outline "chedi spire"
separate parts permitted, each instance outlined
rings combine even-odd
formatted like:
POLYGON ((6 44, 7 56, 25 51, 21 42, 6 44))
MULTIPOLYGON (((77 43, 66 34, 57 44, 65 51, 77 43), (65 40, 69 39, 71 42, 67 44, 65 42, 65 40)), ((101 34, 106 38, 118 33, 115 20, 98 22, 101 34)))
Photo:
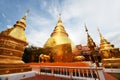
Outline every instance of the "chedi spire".
POLYGON ((59 16, 58 23, 57 23, 55 28, 54 29, 54 30, 51 35, 51 37, 56 35, 67 36, 68 38, 68 34, 66 32, 66 30, 65 30, 63 25, 62 22, 61 16, 59 16))
POLYGON ((91 37, 88 32, 88 30, 85 24, 85 30, 87 34, 87 44, 90 49, 95 49, 93 48, 97 46, 96 45, 92 38, 91 37))
POLYGON ((107 41, 102 35, 99 29, 98 30, 100 37, 100 51, 102 58, 107 58, 118 57, 119 49, 120 48, 115 48, 113 44, 109 44, 111 43, 107 41))
POLYGON ((52 54, 54 58, 54 61, 57 62, 71 62, 72 60, 72 56, 73 58, 72 53, 75 48, 75 46, 68 36, 68 35, 62 23, 61 17, 59 17, 58 21, 50 37, 46 42, 44 46, 44 48, 52 48, 52 54), (68 56, 69 58, 70 59, 67 58, 68 56))
POLYGON ((25 31, 26 25, 26 17, 28 16, 29 12, 29 10, 27 10, 27 11, 23 17, 24 18, 20 18, 22 19, 18 20, 14 26, 15 27, 19 27, 24 29, 25 31))
POLYGON ((111 43, 109 42, 104 38, 100 32, 99 28, 98 30, 100 37, 100 54, 102 58, 102 63, 104 67, 110 68, 112 68, 110 67, 115 68, 113 67, 118 68, 120 67, 120 62, 119 64, 120 60, 120 53, 119 48, 115 48, 113 44, 109 44, 111 43))
POLYGON ((13 38, 23 41, 27 42, 26 41, 26 35, 24 29, 25 31, 26 25, 26 18, 28 14, 28 10, 25 15, 22 17, 24 18, 22 18, 16 22, 12 28, 8 28, 7 30, 1 32, 1 34, 13 37, 13 38))

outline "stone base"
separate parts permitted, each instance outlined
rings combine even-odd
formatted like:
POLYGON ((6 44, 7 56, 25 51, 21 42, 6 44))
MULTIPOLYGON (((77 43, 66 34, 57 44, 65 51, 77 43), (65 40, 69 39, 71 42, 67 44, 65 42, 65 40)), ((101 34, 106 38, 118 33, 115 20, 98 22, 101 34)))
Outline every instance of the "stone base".
POLYGON ((102 59, 103 66, 106 68, 120 68, 120 58, 111 58, 107 59, 102 59))
POLYGON ((0 64, 0 75, 6 74, 17 73, 31 71, 32 70, 30 66, 29 68, 29 65, 25 64, 0 64))
POLYGON ((8 74, 0 75, 0 80, 19 80, 27 78, 34 77, 35 76, 35 72, 34 71, 30 71, 28 72, 24 72, 18 73, 8 74))

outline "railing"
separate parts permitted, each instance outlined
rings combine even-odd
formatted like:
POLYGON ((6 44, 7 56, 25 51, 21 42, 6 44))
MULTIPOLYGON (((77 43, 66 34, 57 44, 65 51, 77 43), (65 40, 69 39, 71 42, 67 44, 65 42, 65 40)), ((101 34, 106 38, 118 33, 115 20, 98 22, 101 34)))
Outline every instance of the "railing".
POLYGON ((103 72, 102 67, 94 68, 96 67, 75 67, 61 66, 32 66, 32 70, 41 75, 46 75, 60 77, 67 78, 73 80, 82 80, 80 79, 85 80, 105 80, 103 72))
POLYGON ((120 69, 118 67, 117 69, 113 68, 103 68, 104 72, 111 73, 116 73, 120 74, 120 69))

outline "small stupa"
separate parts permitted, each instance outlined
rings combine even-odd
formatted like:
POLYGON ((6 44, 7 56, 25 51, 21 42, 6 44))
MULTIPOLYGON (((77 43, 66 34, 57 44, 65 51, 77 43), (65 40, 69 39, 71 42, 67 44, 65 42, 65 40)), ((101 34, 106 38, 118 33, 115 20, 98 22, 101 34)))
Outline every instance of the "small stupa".
POLYGON ((120 53, 119 48, 115 48, 114 45, 109 42, 104 38, 100 32, 99 28, 98 30, 100 37, 100 54, 102 58, 102 62, 104 67, 109 67, 116 68, 120 68, 120 53))
POLYGON ((0 74, 8 74, 12 73, 23 72, 29 71, 32 69, 22 61, 22 56, 24 52, 25 47, 29 44, 27 43, 26 38, 25 30, 26 26, 26 17, 28 13, 26 13, 26 15, 21 19, 17 21, 15 25, 11 28, 8 28, 8 29, 1 32, 0 35, 0 74))
POLYGON ((53 51, 53 53, 52 53, 54 57, 54 62, 71 62, 72 60, 72 51, 74 50, 75 46, 68 36, 68 34, 65 29, 62 23, 61 17, 59 17, 58 22, 56 25, 56 26, 53 31, 50 37, 46 42, 44 46, 44 48, 51 47, 53 51))
POLYGON ((91 60, 96 63, 96 66, 99 67, 98 57, 97 57, 99 53, 97 51, 95 48, 96 48, 96 45, 91 36, 89 35, 88 30, 86 25, 85 24, 85 29, 87 36, 87 46, 90 48, 91 52, 91 60), (93 57, 93 61, 92 59, 93 57))

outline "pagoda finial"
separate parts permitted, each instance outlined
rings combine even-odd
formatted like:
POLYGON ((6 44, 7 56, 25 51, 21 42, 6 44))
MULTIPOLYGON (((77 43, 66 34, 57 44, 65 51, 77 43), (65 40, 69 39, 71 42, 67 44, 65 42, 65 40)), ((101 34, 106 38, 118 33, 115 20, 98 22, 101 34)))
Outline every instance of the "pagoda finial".
POLYGON ((85 31, 88 32, 88 30, 85 23, 85 31))
POLYGON ((26 20, 26 18, 28 15, 30 10, 28 9, 25 14, 23 18, 22 19, 26 20))
POLYGON ((101 33, 99 28, 97 28, 98 33, 99 33, 101 41, 103 38, 104 40, 104 38, 101 33))
POLYGON ((97 28, 97 29, 100 34, 100 31, 98 27, 97 28))
POLYGON ((98 30, 100 37, 100 42, 101 44, 104 43, 106 44, 109 43, 102 35, 99 29, 99 28, 96 29, 98 30))
POLYGON ((61 16, 63 14, 59 13, 59 18, 58 23, 62 23, 61 16))
POLYGON ((28 9, 25 14, 25 16, 29 16, 28 15, 30 11, 29 9, 28 9))
POLYGON ((58 23, 57 23, 55 28, 54 29, 53 33, 50 35, 53 36, 57 34, 62 34, 62 36, 65 35, 63 36, 68 36, 68 33, 67 35, 65 28, 64 30, 64 25, 62 24, 61 15, 60 13, 59 16, 58 23))
POLYGON ((85 32, 86 32, 88 37, 90 37, 89 32, 88 34, 88 30, 86 24, 85 24, 84 28, 85 26, 85 32))
POLYGON ((98 27, 97 29, 99 34, 101 38, 103 37, 98 27))
POLYGON ((104 38, 103 37, 98 27, 97 26, 97 30, 100 36, 100 39, 104 38))
POLYGON ((59 14, 60 19, 62 14, 60 13, 59 13, 59 14))
POLYGON ((22 18, 16 22, 17 23, 13 26, 17 27, 20 27, 24 29, 25 31, 26 25, 26 17, 28 16, 29 10, 27 10, 24 16, 22 17, 24 18, 22 18))

